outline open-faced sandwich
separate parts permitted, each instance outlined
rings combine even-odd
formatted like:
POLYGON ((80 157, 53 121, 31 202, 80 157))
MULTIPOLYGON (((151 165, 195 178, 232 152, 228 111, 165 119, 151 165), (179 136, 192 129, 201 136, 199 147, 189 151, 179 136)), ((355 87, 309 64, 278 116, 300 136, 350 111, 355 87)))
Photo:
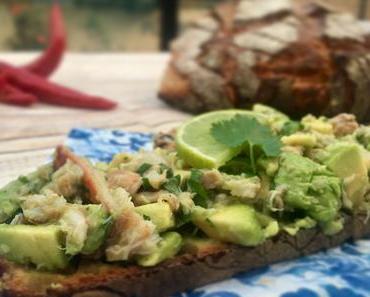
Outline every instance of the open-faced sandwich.
POLYGON ((53 162, 6 185, 0 192, 0 296, 35 297, 58 296, 91 297, 159 297, 199 286, 228 277, 236 273, 279 261, 298 257, 341 244, 345 241, 364 237, 370 233, 369 210, 370 127, 359 125, 353 115, 341 114, 333 118, 306 116, 299 121, 293 121, 283 114, 266 106, 255 105, 251 111, 231 110, 208 113, 185 122, 175 133, 158 135, 155 150, 130 154, 124 153, 116 155, 110 163, 91 163, 65 147, 58 147, 53 162))

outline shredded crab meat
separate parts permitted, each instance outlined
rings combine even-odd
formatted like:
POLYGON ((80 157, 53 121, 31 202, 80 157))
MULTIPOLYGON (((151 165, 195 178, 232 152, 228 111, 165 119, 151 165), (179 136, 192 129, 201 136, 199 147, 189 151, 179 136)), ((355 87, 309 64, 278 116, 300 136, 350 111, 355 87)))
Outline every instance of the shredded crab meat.
POLYGON ((62 197, 50 191, 46 191, 42 196, 41 194, 22 197, 21 200, 22 201, 21 205, 23 212, 24 219, 29 222, 33 224, 42 224, 58 220, 63 213, 67 204, 66 200, 62 197))
POLYGON ((58 169, 52 176, 51 182, 44 187, 43 190, 50 190, 66 198, 69 198, 77 196, 79 192, 82 183, 83 173, 80 167, 69 160, 67 160, 65 164, 58 169))
POLYGON ((141 177, 139 174, 123 169, 119 169, 108 173, 107 177, 108 187, 114 189, 119 187, 123 188, 132 195, 138 192, 142 184, 141 177))
POLYGON ((87 237, 88 227, 88 223, 85 215, 82 209, 77 206, 69 206, 66 210, 61 218, 60 223, 61 228, 66 234, 66 250, 67 254, 72 255, 77 254, 83 247, 87 237))
POLYGON ((117 168, 124 169, 135 172, 139 169, 142 164, 150 164, 153 166, 162 164, 169 165, 168 159, 166 155, 159 154, 159 149, 152 151, 140 151, 133 156, 133 155, 125 153, 116 155, 111 163, 113 167, 117 168))
POLYGON ((357 123, 356 118, 353 114, 349 114, 343 113, 336 116, 330 120, 330 122, 333 126, 334 134, 337 136, 343 136, 351 134, 359 127, 358 121, 357 123))
POLYGON ((150 184, 154 189, 159 190, 163 183, 167 180, 166 176, 166 172, 160 172, 160 168, 159 165, 154 165, 148 170, 144 173, 144 177, 147 178, 150 184))
POLYGON ((268 205, 270 210, 274 212, 279 211, 283 211, 284 209, 284 196, 287 191, 287 186, 283 185, 279 185, 275 190, 271 190, 268 197, 268 205))
POLYGON ((110 212, 114 211, 115 204, 112 198, 108 187, 104 177, 102 173, 97 171, 91 166, 87 160, 78 156, 73 153, 67 148, 63 146, 59 146, 57 149, 57 153, 56 158, 54 164, 61 166, 63 165, 62 161, 67 162, 65 161, 69 160, 78 165, 81 169, 83 173, 83 182, 86 187, 90 192, 89 198, 92 203, 98 204, 102 204, 104 208, 110 212))
POLYGON ((121 205, 121 209, 113 227, 113 230, 108 241, 108 246, 106 250, 106 256, 108 261, 115 261, 126 260, 135 255, 147 255, 153 251, 159 241, 160 237, 155 231, 155 227, 152 222, 144 220, 142 216, 135 212, 133 203, 130 201, 128 193, 124 189, 118 188, 112 193, 116 200, 121 205))
POLYGON ((215 189, 221 187, 223 183, 223 177, 221 173, 217 170, 207 170, 203 172, 202 178, 202 182, 203 186, 207 189, 215 189))
POLYGON ((137 214, 132 203, 128 192, 122 188, 117 188, 111 192, 103 175, 95 170, 86 160, 77 156, 65 147, 58 147, 56 164, 60 164, 59 159, 64 160, 68 159, 80 166, 84 174, 83 180, 86 187, 90 193, 90 200, 94 203, 101 204, 114 218, 113 230, 109 237, 109 242, 106 251, 106 256, 108 261, 117 261, 126 260, 135 255, 144 255, 153 251, 160 239, 153 223, 144 219, 141 215, 137 214))
POLYGON ((303 155, 304 149, 304 147, 302 146, 295 146, 285 145, 287 146, 283 146, 282 149, 283 152, 289 152, 294 153, 299 155, 303 155))
POLYGON ((121 213, 123 214, 115 221, 113 232, 111 235, 111 240, 108 240, 108 246, 106 250, 106 256, 108 261, 117 261, 126 260, 135 255, 146 255, 152 253, 159 241, 159 235, 155 233, 155 227, 153 223, 143 220, 141 216, 135 212, 128 209, 121 213))
POLYGON ((193 193, 187 192, 183 192, 178 195, 179 206, 180 205, 182 210, 184 214, 189 214, 195 206, 193 199, 194 195, 193 193))
POLYGON ((138 206, 153 203, 160 201, 165 201, 169 203, 174 200, 178 200, 177 199, 176 195, 164 190, 159 190, 161 191, 153 192, 142 192, 137 194, 133 196, 133 200, 134 204, 138 206))
POLYGON ((230 191, 231 195, 244 199, 253 199, 257 197, 257 195, 261 188, 261 183, 259 178, 257 177, 247 178, 243 178, 231 176, 226 176, 223 186, 223 189, 228 190, 230 191))
POLYGON ((177 196, 171 193, 165 191, 161 191, 160 195, 158 195, 158 202, 167 202, 173 212, 175 212, 179 209, 180 205, 180 202, 177 196))

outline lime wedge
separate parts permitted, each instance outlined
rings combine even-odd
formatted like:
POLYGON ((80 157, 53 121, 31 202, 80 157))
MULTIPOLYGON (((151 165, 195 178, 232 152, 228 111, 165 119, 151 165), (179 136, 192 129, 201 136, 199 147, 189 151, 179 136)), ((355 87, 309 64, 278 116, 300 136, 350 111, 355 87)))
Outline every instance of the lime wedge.
POLYGON ((220 167, 239 153, 239 149, 232 149, 218 142, 212 137, 211 132, 212 124, 224 120, 229 120, 238 114, 245 115, 256 116, 256 114, 250 111, 232 109, 234 110, 225 110, 210 112, 193 118, 181 125, 177 131, 176 138, 176 146, 179 156, 183 159, 190 165, 196 168, 216 168, 220 167))

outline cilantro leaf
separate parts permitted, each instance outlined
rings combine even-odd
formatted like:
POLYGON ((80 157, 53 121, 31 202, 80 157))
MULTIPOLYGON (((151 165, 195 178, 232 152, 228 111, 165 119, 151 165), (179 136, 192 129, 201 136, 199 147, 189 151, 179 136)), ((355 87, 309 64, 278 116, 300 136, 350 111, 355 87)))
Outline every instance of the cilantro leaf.
POLYGON ((243 174, 250 177, 254 176, 253 172, 253 168, 251 168, 251 166, 248 162, 248 157, 246 156, 237 156, 227 162, 219 168, 220 171, 231 175, 239 175, 243 174))
POLYGON ((176 218, 176 228, 178 228, 190 222, 191 220, 191 213, 187 213, 186 215, 182 210, 178 212, 177 211, 176 218))
POLYGON ((215 140, 231 148, 249 148, 249 154, 250 160, 254 173, 256 172, 255 157, 254 147, 259 147, 267 157, 275 157, 279 155, 281 146, 280 139, 267 127, 261 124, 254 118, 250 116, 237 114, 231 119, 218 122, 213 124, 211 128, 211 134, 215 140))
POLYGON ((172 178, 174 175, 174 173, 172 169, 170 167, 166 172, 166 178, 172 178))
POLYGON ((193 200, 195 204, 206 208, 207 206, 208 194, 201 181, 201 180, 203 173, 199 170, 193 169, 192 171, 191 169, 191 174, 187 182, 187 185, 188 191, 192 192, 196 194, 193 200))
POLYGON ((145 177, 143 177, 142 180, 142 189, 145 191, 152 191, 153 189, 153 188, 150 183, 149 179, 145 177))
POLYGON ((272 131, 267 127, 261 124, 254 118, 250 116, 236 114, 232 119, 219 122, 212 125, 211 132, 212 136, 219 142, 231 148, 241 147, 247 143, 251 146, 256 146, 260 147, 267 157, 275 157, 279 155, 281 146, 280 139, 272 133, 272 131))
POLYGON ((174 194, 177 195, 181 193, 181 179, 180 175, 177 175, 170 178, 163 184, 163 188, 169 192, 174 194))
POLYGON ((162 163, 158 166, 160 166, 160 173, 166 172, 166 178, 172 178, 174 176, 174 172, 173 172, 172 168, 171 168, 168 166, 162 163))
POLYGON ((290 120, 290 121, 285 122, 279 133, 281 136, 290 135, 298 131, 302 128, 300 122, 290 120))
POLYGON ((152 165, 147 163, 143 163, 137 170, 137 173, 141 175, 142 177, 144 173, 152 167, 152 165))

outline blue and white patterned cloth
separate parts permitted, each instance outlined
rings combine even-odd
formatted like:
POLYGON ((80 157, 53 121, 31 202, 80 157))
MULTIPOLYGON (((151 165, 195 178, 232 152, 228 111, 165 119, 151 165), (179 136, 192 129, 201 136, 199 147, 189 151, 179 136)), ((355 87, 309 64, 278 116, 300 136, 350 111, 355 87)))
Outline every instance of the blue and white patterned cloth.
POLYGON ((71 130, 68 136, 67 142, 66 144, 78 154, 86 157, 93 161, 109 162, 115 154, 122 152, 134 152, 140 149, 149 150, 153 149, 153 135, 149 133, 137 133, 139 132, 132 133, 119 130, 98 129, 82 128, 71 130))
MULTIPOLYGON (((346 243, 340 247, 292 261, 281 263, 250 272, 240 274, 230 279, 188 292, 178 294, 173 297, 366 297, 370 296, 370 240, 362 240, 355 243, 346 243)), ((115 130, 89 129, 75 129, 70 132, 67 143, 77 154, 87 157, 94 161, 109 161, 117 152, 133 152, 141 148, 149 150, 153 147, 152 134, 140 133, 133 133, 115 130)))

